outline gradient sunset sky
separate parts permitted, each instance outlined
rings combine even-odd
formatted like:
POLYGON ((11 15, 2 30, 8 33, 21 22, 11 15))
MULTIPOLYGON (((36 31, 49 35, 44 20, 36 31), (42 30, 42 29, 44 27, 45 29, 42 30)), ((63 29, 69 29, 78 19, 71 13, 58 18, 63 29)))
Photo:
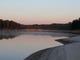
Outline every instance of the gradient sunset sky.
POLYGON ((20 23, 25 24, 43 24, 58 23, 66 23, 73 20, 74 19, 79 18, 80 16, 80 0, 0 0, 0 19, 4 19, 7 20, 5 19, 13 20, 20 23))

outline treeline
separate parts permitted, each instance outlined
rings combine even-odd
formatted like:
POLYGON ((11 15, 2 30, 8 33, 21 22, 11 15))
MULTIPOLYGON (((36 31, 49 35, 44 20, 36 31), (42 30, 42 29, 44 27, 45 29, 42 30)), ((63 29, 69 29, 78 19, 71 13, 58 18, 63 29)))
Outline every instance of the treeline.
POLYGON ((73 20, 70 24, 71 30, 80 30, 80 18, 78 19, 73 20))
POLYGON ((29 28, 31 28, 35 29, 34 28, 38 29, 42 29, 55 30, 80 30, 80 18, 78 19, 76 19, 71 22, 64 24, 60 24, 58 23, 54 24, 54 23, 52 24, 48 24, 44 25, 46 24, 40 25, 37 24, 33 25, 27 25, 27 28, 31 29, 29 28))
POLYGON ((54 24, 47 24, 37 25, 39 24, 31 25, 27 25, 27 29, 37 29, 50 30, 69 30, 70 28, 69 24, 56 24, 52 23, 54 24))
POLYGON ((45 24, 37 25, 39 24, 29 25, 25 25, 12 21, 0 19, 0 29, 38 29, 51 30, 79 30, 80 28, 80 18, 78 19, 76 19, 69 23, 63 24, 56 24, 58 23, 54 24, 55 23, 51 24, 45 24))
POLYGON ((0 29, 22 29, 26 28, 26 26, 15 22, 13 21, 6 20, 0 19, 0 29))
POLYGON ((66 30, 70 29, 69 26, 69 24, 45 24, 37 25, 39 24, 29 25, 24 25, 13 21, 0 19, 0 29, 38 29, 51 30, 66 30))

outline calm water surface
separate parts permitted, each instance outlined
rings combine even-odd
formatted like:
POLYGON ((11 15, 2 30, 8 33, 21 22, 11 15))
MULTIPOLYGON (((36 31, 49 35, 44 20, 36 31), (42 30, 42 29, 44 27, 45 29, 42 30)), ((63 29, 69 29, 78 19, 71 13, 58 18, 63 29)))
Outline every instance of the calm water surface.
POLYGON ((51 47, 53 47, 61 45, 63 45, 53 40, 64 38, 69 36, 71 34, 67 33, 66 34, 64 33, 60 33, 54 32, 56 33, 52 32, 50 32, 46 31, 48 32, 42 31, 33 31, 35 32, 31 31, 32 32, 28 31, 18 31, 20 32, 16 31, 6 32, 2 31, 4 32, 0 31, 0 60, 24 60, 24 58, 25 58, 31 54, 39 50, 51 47))

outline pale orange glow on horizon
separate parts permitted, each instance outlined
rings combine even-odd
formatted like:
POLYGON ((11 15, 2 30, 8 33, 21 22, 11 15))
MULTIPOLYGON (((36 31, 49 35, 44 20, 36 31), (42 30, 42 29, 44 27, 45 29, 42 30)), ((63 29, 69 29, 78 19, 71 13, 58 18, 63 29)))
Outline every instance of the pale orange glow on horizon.
POLYGON ((4 0, 0 1, 0 19, 8 20, 6 19, 11 20, 13 20, 20 23, 25 24, 43 24, 58 23, 66 23, 70 22, 75 19, 78 19, 80 15, 80 7, 79 9, 80 1, 78 0, 75 1, 71 0, 23 0, 25 1, 19 0, 9 0, 7 1, 4 0))
POLYGON ((22 17, 24 18, 17 16, 18 17, 14 16, 10 17, 6 16, 8 17, 0 17, 1 19, 8 20, 12 20, 22 24, 45 24, 58 23, 66 23, 70 22, 75 19, 80 17, 73 16, 75 17, 74 18, 72 17, 42 17, 44 18, 40 17, 32 17, 34 18, 28 17, 22 17))

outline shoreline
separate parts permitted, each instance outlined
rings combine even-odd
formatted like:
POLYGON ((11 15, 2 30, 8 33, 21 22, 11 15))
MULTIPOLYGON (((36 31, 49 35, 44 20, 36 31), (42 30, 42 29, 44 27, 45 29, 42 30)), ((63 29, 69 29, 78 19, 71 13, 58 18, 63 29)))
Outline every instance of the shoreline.
POLYGON ((25 60, 80 60, 80 52, 79 54, 80 50, 80 43, 74 43, 66 45, 50 48, 39 51, 24 59, 25 60))
POLYGON ((78 55, 80 55, 80 53, 78 53, 76 54, 76 52, 79 52, 80 51, 80 48, 77 48, 80 47, 80 36, 75 36, 75 37, 66 38, 66 39, 59 39, 54 41, 58 41, 58 42, 63 43, 64 45, 61 46, 57 46, 57 47, 51 47, 51 48, 44 49, 34 53, 23 60, 53 60, 54 59, 55 60, 56 57, 56 60, 65 60, 65 57, 67 59, 73 60, 73 59, 76 60, 77 58, 79 58, 78 60, 80 59, 80 57, 77 57, 78 55), (65 53, 68 54, 73 57, 70 57, 68 55, 65 55, 65 53), (60 54, 60 57, 57 56, 60 54), (76 39, 79 39, 76 41, 76 39), (64 44, 65 42, 66 44, 64 44), (66 49, 64 50, 64 48, 66 49), (55 53, 57 53, 55 54, 55 53), (50 56, 52 56, 50 57, 50 56), (59 40, 60 40, 60 41, 59 40), (53 51, 54 51, 54 52, 53 51), (70 54, 71 54, 71 55, 70 54), (75 54, 76 54, 76 55, 75 54), (74 57, 75 56, 75 57, 74 57), (76 58, 76 59, 75 58, 76 58))

